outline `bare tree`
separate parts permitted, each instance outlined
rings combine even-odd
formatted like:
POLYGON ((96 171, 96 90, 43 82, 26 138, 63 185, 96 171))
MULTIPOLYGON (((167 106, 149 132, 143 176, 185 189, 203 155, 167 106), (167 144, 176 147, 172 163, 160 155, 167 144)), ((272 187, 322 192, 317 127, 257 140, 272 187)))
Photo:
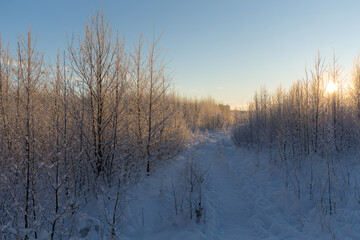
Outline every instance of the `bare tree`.
POLYGON ((143 47, 143 36, 141 33, 138 40, 134 45, 134 49, 131 55, 132 64, 131 77, 131 97, 130 97, 132 104, 130 110, 130 114, 132 117, 131 131, 135 138, 135 142, 138 149, 133 153, 142 159, 146 157, 144 149, 145 149, 145 112, 144 107, 145 101, 146 75, 146 65, 144 64, 143 47))
MULTIPOLYGON (((24 217, 24 225, 25 229, 33 228, 34 238, 37 238, 36 226, 35 223, 37 220, 37 201, 36 197, 37 191, 36 185, 37 181, 37 171, 40 169, 37 161, 36 150, 37 145, 36 143, 35 128, 36 122, 34 114, 37 106, 36 97, 39 85, 44 73, 44 69, 42 57, 35 49, 36 41, 34 41, 31 33, 31 29, 30 27, 26 38, 22 37, 19 42, 19 55, 18 64, 20 92, 19 101, 23 111, 23 115, 17 116, 22 120, 20 129, 24 134, 22 138, 24 151, 20 154, 24 157, 25 171, 25 184, 24 217)), ((29 238, 29 234, 25 234, 25 239, 29 238)))
POLYGON ((89 121, 84 124, 87 124, 91 132, 85 134, 88 142, 86 151, 89 158, 89 162, 94 170, 97 179, 104 171, 104 167, 111 156, 107 150, 112 148, 110 138, 105 134, 111 127, 111 121, 113 120, 114 110, 109 102, 114 91, 117 85, 118 69, 116 69, 117 58, 122 51, 122 42, 117 40, 114 44, 112 40, 112 29, 107 21, 106 23, 102 10, 92 16, 89 22, 85 24, 85 35, 83 38, 79 37, 79 48, 74 47, 73 42, 68 44, 68 50, 72 68, 81 82, 84 84, 85 89, 84 95, 86 112, 89 117, 89 121))

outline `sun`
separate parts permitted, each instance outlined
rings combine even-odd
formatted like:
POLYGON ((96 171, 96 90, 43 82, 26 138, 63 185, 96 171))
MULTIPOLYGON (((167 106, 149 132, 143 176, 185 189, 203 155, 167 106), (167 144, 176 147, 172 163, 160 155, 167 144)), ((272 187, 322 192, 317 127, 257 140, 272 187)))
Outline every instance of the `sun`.
POLYGON ((327 84, 326 91, 326 93, 331 94, 333 93, 338 89, 337 84, 331 81, 327 84))

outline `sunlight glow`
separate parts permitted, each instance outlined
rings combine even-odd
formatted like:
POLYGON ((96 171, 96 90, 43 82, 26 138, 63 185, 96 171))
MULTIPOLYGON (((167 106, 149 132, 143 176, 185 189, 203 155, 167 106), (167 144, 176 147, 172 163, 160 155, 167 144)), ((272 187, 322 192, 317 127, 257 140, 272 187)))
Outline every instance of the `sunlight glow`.
POLYGON ((327 86, 326 89, 326 93, 331 94, 333 93, 338 89, 337 84, 331 81, 330 81, 327 86))

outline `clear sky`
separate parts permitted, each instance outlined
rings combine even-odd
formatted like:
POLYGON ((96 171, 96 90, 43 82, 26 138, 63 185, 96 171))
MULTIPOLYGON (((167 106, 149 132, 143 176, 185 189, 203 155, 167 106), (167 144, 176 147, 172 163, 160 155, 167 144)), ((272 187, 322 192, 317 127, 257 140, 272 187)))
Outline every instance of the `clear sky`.
POLYGON ((89 0, 32 0, 1 1, 0 10, 0 29, 3 40, 10 43, 11 48, 15 48, 18 37, 27 31, 30 22, 34 33, 38 35, 37 48, 45 52, 48 59, 54 58, 59 49, 64 49, 67 35, 82 33, 84 23, 102 4, 106 15, 113 27, 125 36, 129 47, 141 31, 151 38, 154 21, 157 33, 163 33, 161 44, 169 62, 169 71, 174 73, 173 82, 181 95, 203 97, 212 96, 216 99, 232 106, 240 106, 246 104, 256 90, 263 86, 273 91, 280 84, 286 88, 293 82, 304 76, 305 65, 311 67, 318 50, 325 58, 330 59, 334 49, 345 71, 349 71, 354 59, 360 52, 360 1, 274 0, 250 0, 246 1, 214 0, 105 0, 101 1, 89 0))

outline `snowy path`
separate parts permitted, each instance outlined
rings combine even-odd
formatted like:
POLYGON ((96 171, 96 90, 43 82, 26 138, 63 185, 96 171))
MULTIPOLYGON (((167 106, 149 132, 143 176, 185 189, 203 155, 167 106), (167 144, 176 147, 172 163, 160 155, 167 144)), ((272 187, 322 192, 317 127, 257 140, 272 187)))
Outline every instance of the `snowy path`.
MULTIPOLYGON (((228 137, 224 137, 207 146, 207 156, 203 159, 208 159, 211 166, 212 188, 209 195, 210 203, 214 209, 217 232, 213 239, 297 239, 301 238, 298 229, 294 228, 297 223, 292 222, 293 218, 282 214, 283 210, 277 205, 276 196, 282 188, 282 181, 273 181, 270 186, 268 183, 270 177, 268 173, 260 173, 258 168, 256 168, 256 162, 255 156, 247 156, 245 151, 241 152, 235 148, 228 137)), ((307 237, 303 239, 310 239, 307 237)))
POLYGON ((207 212, 208 220, 206 224, 197 224, 193 222, 174 220, 174 214, 172 214, 171 204, 165 199, 162 192, 170 191, 172 178, 184 167, 186 153, 161 168, 153 175, 144 180, 133 190, 132 194, 138 200, 132 200, 129 206, 129 220, 123 225, 122 239, 129 239, 230 239, 228 240, 245 239, 327 239, 330 236, 319 230, 319 226, 314 226, 309 219, 312 213, 313 205, 306 200, 297 200, 293 194, 284 190, 283 182, 279 173, 267 167, 264 160, 261 167, 256 166, 257 156, 244 149, 239 149, 234 146, 229 136, 223 133, 214 133, 206 136, 206 140, 199 144, 193 146, 188 150, 195 152, 197 159, 200 159, 202 166, 207 169, 211 177, 209 192, 207 194, 207 212))

